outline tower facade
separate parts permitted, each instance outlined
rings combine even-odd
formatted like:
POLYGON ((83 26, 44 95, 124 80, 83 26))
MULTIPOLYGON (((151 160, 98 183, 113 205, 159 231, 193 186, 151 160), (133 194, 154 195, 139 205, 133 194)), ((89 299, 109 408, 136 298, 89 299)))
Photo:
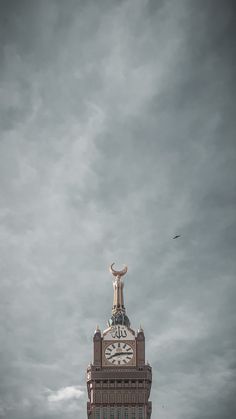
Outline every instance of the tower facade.
POLYGON ((124 285, 123 278, 127 271, 127 266, 121 271, 115 271, 112 263, 110 270, 114 277, 113 283, 114 293, 113 305, 111 318, 108 322, 108 328, 102 332, 98 327, 94 333, 93 342, 93 363, 88 366, 87 371, 87 388, 89 400, 87 404, 87 415, 88 419, 151 419, 151 403, 149 399, 152 381, 152 371, 150 365, 145 362, 145 339, 144 332, 141 327, 136 333, 130 326, 130 322, 125 310, 123 293, 124 285))

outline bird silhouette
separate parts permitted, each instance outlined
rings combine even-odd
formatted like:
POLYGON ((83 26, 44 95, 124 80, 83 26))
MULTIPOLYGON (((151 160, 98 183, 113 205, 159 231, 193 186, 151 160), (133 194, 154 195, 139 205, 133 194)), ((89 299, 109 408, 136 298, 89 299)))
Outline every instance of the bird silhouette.
POLYGON ((172 238, 174 239, 176 239, 182 236, 180 235, 176 235, 172 238))

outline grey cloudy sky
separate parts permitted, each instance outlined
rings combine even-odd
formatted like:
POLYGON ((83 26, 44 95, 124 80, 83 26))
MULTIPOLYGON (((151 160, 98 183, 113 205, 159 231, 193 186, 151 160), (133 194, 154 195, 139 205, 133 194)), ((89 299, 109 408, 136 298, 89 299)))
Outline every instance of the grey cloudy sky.
POLYGON ((133 0, 65 1, 1 0, 0 91, 1 130, 0 135, 0 182, 1 308, 0 417, 11 419, 85 419, 86 412, 85 370, 92 357, 92 336, 97 323, 104 329, 112 306, 112 279, 107 268, 112 261, 118 266, 128 263, 125 292, 127 312, 134 328, 142 324, 146 334, 147 358, 153 367, 153 419, 234 419, 236 415, 235 392, 235 265, 236 221, 235 84, 235 50, 234 1, 213 0, 133 0), (177 240, 171 240, 176 233, 183 235, 177 240))

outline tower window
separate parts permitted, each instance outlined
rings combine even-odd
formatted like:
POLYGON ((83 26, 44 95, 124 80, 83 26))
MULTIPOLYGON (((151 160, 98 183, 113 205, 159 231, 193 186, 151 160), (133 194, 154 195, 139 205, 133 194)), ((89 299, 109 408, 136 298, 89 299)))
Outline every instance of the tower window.
POLYGON ((140 407, 138 409, 138 419, 143 419, 143 409, 144 408, 140 407))
POLYGON ((114 419, 114 409, 115 408, 111 407, 110 412, 110 419, 114 419))
POLYGON ((132 414, 131 418, 133 419, 137 419, 134 417, 136 417, 135 412, 135 407, 132 407, 132 414))
POLYGON ((103 419, 108 419, 107 414, 107 409, 105 406, 103 409, 103 419))
POLYGON ((121 416, 121 410, 119 407, 117 410, 117 419, 122 419, 121 416))

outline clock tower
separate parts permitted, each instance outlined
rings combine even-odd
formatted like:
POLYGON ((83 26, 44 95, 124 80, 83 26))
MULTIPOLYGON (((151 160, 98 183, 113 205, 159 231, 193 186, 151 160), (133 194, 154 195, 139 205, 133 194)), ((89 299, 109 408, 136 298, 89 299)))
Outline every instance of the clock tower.
POLYGON ((124 285, 123 278, 127 271, 127 267, 120 271, 115 271, 112 263, 110 270, 114 277, 113 283, 114 293, 113 305, 111 318, 108 322, 108 328, 102 332, 97 326, 93 339, 93 363, 88 366, 87 371, 87 387, 89 400, 87 404, 87 415, 88 419, 151 419, 151 403, 148 399, 150 394, 152 379, 152 371, 150 365, 145 362, 145 338, 143 329, 140 327, 137 333, 130 327, 130 322, 125 310, 123 292, 124 285))

